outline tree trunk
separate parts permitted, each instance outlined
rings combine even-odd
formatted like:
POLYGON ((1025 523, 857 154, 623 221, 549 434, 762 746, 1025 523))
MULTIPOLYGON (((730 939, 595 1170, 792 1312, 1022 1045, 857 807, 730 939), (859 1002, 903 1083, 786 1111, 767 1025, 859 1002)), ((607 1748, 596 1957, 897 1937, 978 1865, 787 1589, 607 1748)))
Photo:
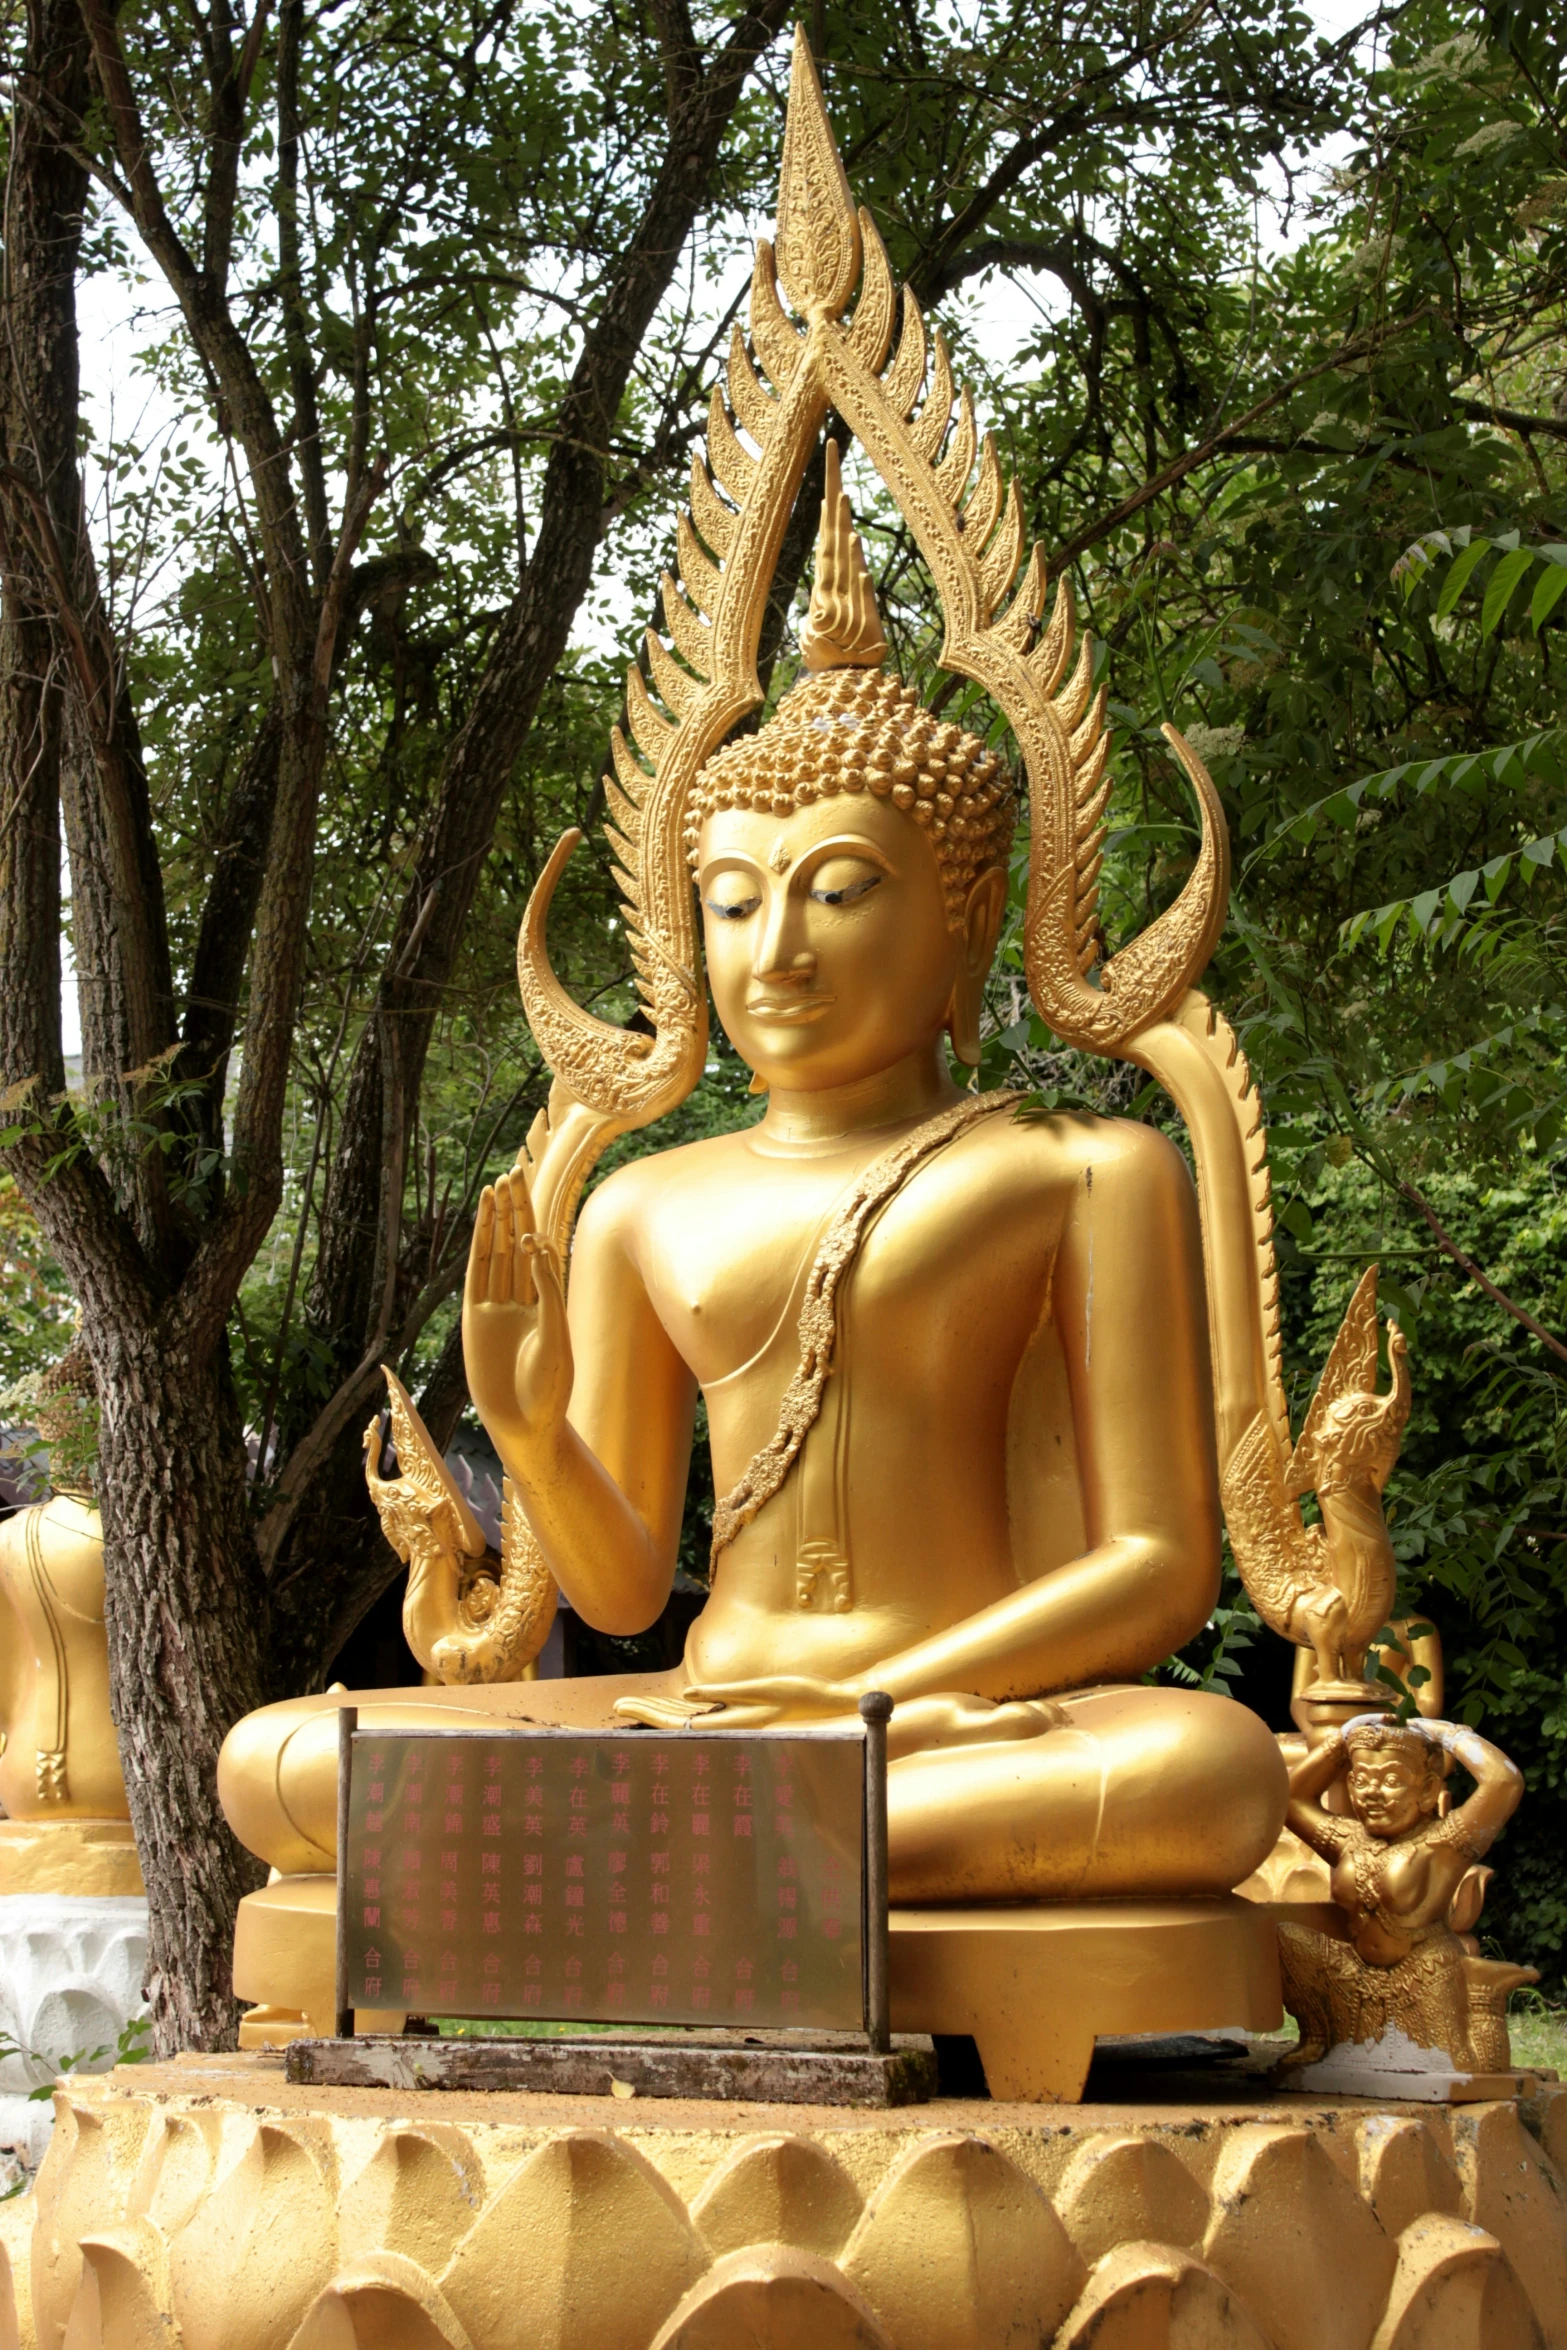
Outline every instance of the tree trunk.
POLYGON ((132 1822, 150 1901, 151 1923, 147 1984, 157 2053, 235 2045, 238 2011, 232 1988, 232 1947, 237 1903, 266 1873, 232 1838, 217 1802, 216 1759, 226 1732, 240 1717, 286 1691, 267 1682, 266 1596, 246 1511, 243 1434, 222 1348, 202 1359, 170 1337, 163 1316, 142 1330, 120 1331, 99 1311, 88 1326, 102 1409, 99 1474, 106 1534, 106 1620, 113 1697, 132 1822))
POLYGON ((11 1087, 34 1080, 43 1099, 63 1086, 59 1016, 59 788, 63 738, 64 669, 53 628, 46 554, 48 542, 63 543, 67 559, 79 528, 80 502, 76 461, 78 387, 74 284, 88 174, 41 130, 40 106, 59 104, 79 111, 87 86, 86 44, 75 0, 31 0, 5 207, 5 302, 0 347, 0 418, 6 479, 0 499, 2 577, 0 599, 0 1078, 11 1087))
MULTIPOLYGON (((149 1985, 157 2050, 234 2044, 236 2015, 230 1959, 236 1901, 259 1873, 227 1832, 216 1801, 215 1759, 225 1731, 240 1714, 279 1692, 265 1684, 265 1593, 245 1512, 242 1442, 220 1329, 190 1330, 165 1306, 178 1266, 158 1260, 133 1169, 120 1214, 108 1183, 52 1104, 64 1085, 60 1035, 60 805, 70 807, 91 1056, 105 1079, 122 1078, 138 1024, 126 1008, 117 889, 79 674, 71 669, 62 621, 91 611, 96 591, 81 533, 75 274, 88 176, 55 137, 88 103, 88 54, 77 0, 32 0, 7 196, 5 321, 0 341, 4 551, 0 659, 0 1084, 31 1088, 7 1119, 28 1129, 10 1159, 79 1301, 102 1407, 99 1486, 106 1531, 106 1607, 112 1703, 152 1920, 149 1985)), ((163 939, 161 892, 144 786, 134 808, 143 933, 163 939)), ((135 975, 170 1012, 166 951, 135 975)), ((129 705, 97 715, 135 742, 129 705)))

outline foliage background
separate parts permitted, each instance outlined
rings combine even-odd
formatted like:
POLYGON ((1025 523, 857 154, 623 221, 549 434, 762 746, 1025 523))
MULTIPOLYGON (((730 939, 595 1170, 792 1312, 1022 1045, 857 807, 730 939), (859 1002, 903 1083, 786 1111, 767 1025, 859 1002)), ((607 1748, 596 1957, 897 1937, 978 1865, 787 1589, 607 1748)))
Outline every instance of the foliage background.
MULTIPOLYGON (((1532 1792, 1507 1842, 1487 1924, 1561 1988, 1567 1959, 1567 1654, 1561 1350, 1515 1316, 1566 1333, 1562 939, 1567 823, 1560 689, 1567 568, 1567 70, 1552 12, 1410 0, 1332 39, 1278 0, 1179 15, 1117 6, 1076 14, 992 1, 978 10, 817 8, 810 26, 852 178, 952 340, 1107 663, 1120 747, 1105 898, 1112 944, 1174 895, 1194 841, 1191 809, 1157 732, 1173 716, 1213 765, 1237 846, 1235 907, 1213 977, 1267 1095, 1296 1422, 1352 1285, 1372 1255, 1411 1341, 1417 1410, 1389 1499, 1407 1606, 1431 1613, 1449 1649, 1451 1708, 1483 1723, 1525 1766, 1532 1792), (1027 166, 997 191, 996 162, 1033 142, 1027 166)), ((229 1323, 238 1407, 252 1432, 303 1430, 342 1376, 331 1283, 312 1281, 345 1088, 441 761, 526 556, 557 401, 595 285, 636 213, 640 140, 663 103, 635 11, 463 8, 438 0, 305 19, 306 280, 301 315, 269 303, 277 155, 263 131, 240 184, 259 362, 286 407, 304 332, 326 436, 348 446, 362 406, 393 459, 393 491, 366 538, 339 674, 286 1138, 285 1198, 229 1323)), ((404 1247, 431 1260, 485 1178, 510 1159, 542 1097, 511 979, 516 917, 555 834, 595 816, 624 643, 652 610, 689 446, 776 169, 782 65, 776 56, 737 111, 713 193, 620 409, 598 583, 517 760, 438 1020, 409 1154, 404 1247)), ((225 805, 270 693, 249 568, 247 504, 204 376, 110 202, 93 196, 87 265, 103 288, 143 287, 137 381, 94 386, 84 444, 105 591, 140 719, 177 963, 187 969, 225 805)), ((1015 925, 997 970, 983 1083, 1027 1082, 1049 1100, 1168 1120, 1134 1075, 1057 1052, 1026 1008, 1015 925)), ((60 1352, 64 1288, 15 1193, 0 1189, 1 1378, 60 1352)), ((632 1009, 604 853, 579 852, 554 917, 556 963, 575 992, 625 1019, 632 1009)), ((916 556, 866 480, 854 478, 901 663, 934 690, 935 611, 916 556)), ((1232 1588, 1207 1638, 1171 1667, 1252 1696, 1280 1722, 1280 1658, 1232 1588)), ((753 1115, 723 1040, 692 1101, 623 1156, 753 1115)), ((404 1377, 451 1380, 449 1302, 409 1341, 404 1377)), ((163 75, 159 138, 178 156, 184 94, 177 64, 163 75)), ((702 1478, 697 1477, 682 1557, 700 1569, 702 1478)), ((163 20, 149 8, 126 20, 152 46, 163 20)), ((773 691, 794 672, 787 631, 773 691)))

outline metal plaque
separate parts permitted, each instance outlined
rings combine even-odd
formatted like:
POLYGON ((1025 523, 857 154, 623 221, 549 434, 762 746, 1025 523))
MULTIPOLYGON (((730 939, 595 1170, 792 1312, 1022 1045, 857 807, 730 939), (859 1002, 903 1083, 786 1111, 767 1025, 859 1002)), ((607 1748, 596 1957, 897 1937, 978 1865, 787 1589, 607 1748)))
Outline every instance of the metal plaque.
POLYGON ((856 2030, 865 2028, 865 1739, 853 1731, 618 1733, 534 1730, 352 1733, 340 1926, 344 2006, 445 2016, 856 2030))

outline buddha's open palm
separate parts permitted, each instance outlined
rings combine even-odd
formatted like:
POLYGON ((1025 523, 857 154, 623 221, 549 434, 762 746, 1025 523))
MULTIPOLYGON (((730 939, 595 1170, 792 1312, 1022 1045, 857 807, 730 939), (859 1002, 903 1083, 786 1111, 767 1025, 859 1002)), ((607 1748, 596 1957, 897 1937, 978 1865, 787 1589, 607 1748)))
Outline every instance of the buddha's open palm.
POLYGON ((484 1190, 479 1203, 466 1278, 463 1309, 464 1356, 469 1389, 479 1416, 501 1447, 524 1451, 554 1442, 564 1426, 573 1384, 573 1362, 561 1282, 547 1243, 537 1231, 525 1176, 516 1170, 484 1190))

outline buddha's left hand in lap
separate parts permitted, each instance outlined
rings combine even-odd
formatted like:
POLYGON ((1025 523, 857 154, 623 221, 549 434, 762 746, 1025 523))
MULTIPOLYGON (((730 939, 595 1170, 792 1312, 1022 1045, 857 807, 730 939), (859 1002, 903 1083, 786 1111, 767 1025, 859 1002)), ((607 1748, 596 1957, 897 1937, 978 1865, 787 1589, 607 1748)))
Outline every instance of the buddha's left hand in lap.
MULTIPOLYGON (((857 1717, 859 1696, 877 1685, 874 1671, 855 1683, 831 1682, 800 1675, 778 1675, 725 1683, 693 1684, 677 1696, 622 1698, 614 1710, 622 1719, 661 1729, 703 1725, 726 1730, 756 1730, 787 1722, 826 1722, 857 1717)), ((997 1742, 1036 1737, 1066 1722, 1065 1709, 1049 1701, 994 1702, 962 1691, 917 1697, 897 1707, 889 1726, 888 1747, 890 1757, 940 1746, 997 1742)))

